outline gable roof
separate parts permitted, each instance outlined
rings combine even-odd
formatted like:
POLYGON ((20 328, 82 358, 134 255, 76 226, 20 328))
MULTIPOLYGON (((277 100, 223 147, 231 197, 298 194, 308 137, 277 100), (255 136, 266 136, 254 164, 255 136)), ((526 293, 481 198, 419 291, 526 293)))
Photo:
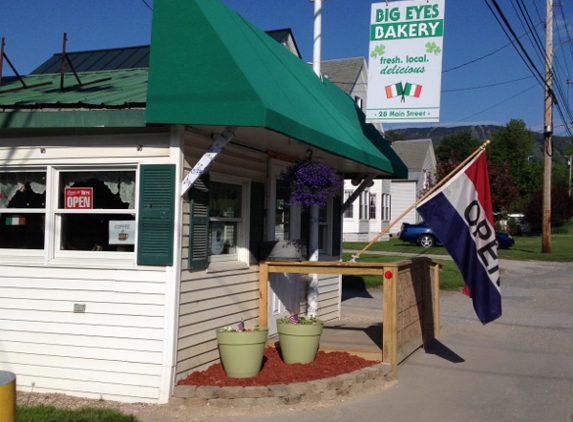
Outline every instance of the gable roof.
POLYGON ((349 94, 356 83, 360 82, 359 80, 363 71, 365 76, 367 79, 366 64, 364 57, 338 59, 321 61, 321 73, 333 83, 345 92, 349 94))
POLYGON ((408 170, 374 127, 365 123, 365 116, 356 106, 351 98, 327 80, 320 80, 308 65, 270 39, 267 35, 217 0, 174 0, 154 4, 148 98, 146 118, 149 123, 218 126, 261 127, 283 134, 330 153, 368 166, 388 175, 405 178, 408 170))
POLYGON ((422 139, 420 140, 396 141, 392 143, 392 148, 406 165, 410 171, 416 172, 418 171, 422 171, 424 162, 429 152, 429 149, 433 149, 432 139, 422 139))

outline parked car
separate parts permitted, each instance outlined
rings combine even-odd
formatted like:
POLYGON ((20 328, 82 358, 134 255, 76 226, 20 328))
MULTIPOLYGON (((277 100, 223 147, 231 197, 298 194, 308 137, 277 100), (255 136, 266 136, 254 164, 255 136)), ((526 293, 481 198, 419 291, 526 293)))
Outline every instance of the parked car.
MULTIPOLYGON (((434 246, 443 246, 439 239, 425 222, 421 222, 416 224, 404 223, 402 225, 398 236, 402 241, 414 243, 427 248, 434 246)), ((503 232, 495 231, 498 250, 499 249, 507 249, 514 245, 514 240, 511 235, 503 232)))

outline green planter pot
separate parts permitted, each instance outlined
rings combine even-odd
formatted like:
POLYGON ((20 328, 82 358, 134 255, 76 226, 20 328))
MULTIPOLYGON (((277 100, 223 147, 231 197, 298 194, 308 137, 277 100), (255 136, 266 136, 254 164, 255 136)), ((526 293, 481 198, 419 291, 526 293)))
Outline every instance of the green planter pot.
POLYGON ((279 336, 280 347, 283 360, 286 364, 300 363, 304 364, 313 362, 316 356, 320 342, 320 338, 323 328, 323 321, 317 320, 316 324, 309 325, 305 324, 290 324, 277 321, 277 329, 279 336))
POLYGON ((220 355, 224 370, 227 376, 231 378, 248 378, 256 376, 260 372, 262 364, 265 346, 268 338, 268 328, 260 328, 256 331, 242 332, 225 332, 222 328, 216 331, 220 355))

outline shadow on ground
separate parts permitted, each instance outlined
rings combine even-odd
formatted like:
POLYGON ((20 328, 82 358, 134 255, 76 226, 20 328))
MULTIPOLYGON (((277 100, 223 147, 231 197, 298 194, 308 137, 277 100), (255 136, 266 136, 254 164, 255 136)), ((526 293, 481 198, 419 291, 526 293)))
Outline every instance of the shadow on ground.
POLYGON ((425 352, 429 354, 433 354, 446 360, 453 363, 462 363, 466 361, 460 356, 437 339, 433 339, 426 348, 425 352))
POLYGON ((363 278, 359 276, 346 275, 342 277, 342 295, 341 300, 343 301, 355 297, 370 298, 374 297, 368 292, 363 278))

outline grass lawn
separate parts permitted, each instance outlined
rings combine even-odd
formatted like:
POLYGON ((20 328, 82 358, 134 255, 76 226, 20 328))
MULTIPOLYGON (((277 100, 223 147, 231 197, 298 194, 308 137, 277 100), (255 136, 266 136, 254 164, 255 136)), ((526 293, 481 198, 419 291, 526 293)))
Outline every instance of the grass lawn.
POLYGON ((20 422, 137 422, 138 420, 134 415, 127 415, 115 410, 107 409, 84 408, 75 410, 65 409, 60 409, 50 406, 45 406, 41 405, 31 407, 17 406, 17 421, 20 422))
MULTIPOLYGON (((551 253, 547 254, 541 253, 542 240, 540 235, 532 236, 516 236, 513 248, 498 250, 499 259, 520 260, 533 260, 557 262, 573 262, 573 235, 569 234, 573 231, 573 221, 566 226, 559 231, 568 232, 564 234, 552 234, 551 239, 551 253)), ((425 248, 394 238, 386 242, 376 242, 366 251, 381 251, 391 253, 410 253, 422 256, 427 255, 440 255, 449 256, 444 247, 425 248)), ((445 290, 455 290, 463 288, 463 280, 457 266, 450 260, 443 260, 437 259, 443 266, 440 276, 441 287, 445 290)), ((348 286, 361 284, 368 288, 378 287, 383 283, 379 277, 369 276, 361 277, 343 276, 343 285, 348 286)), ((381 255, 372 255, 364 253, 358 258, 358 262, 393 262, 409 258, 403 256, 381 255)), ((346 242, 343 245, 344 250, 362 250, 368 243, 346 242)), ((342 261, 349 261, 354 253, 344 253, 342 261)))

